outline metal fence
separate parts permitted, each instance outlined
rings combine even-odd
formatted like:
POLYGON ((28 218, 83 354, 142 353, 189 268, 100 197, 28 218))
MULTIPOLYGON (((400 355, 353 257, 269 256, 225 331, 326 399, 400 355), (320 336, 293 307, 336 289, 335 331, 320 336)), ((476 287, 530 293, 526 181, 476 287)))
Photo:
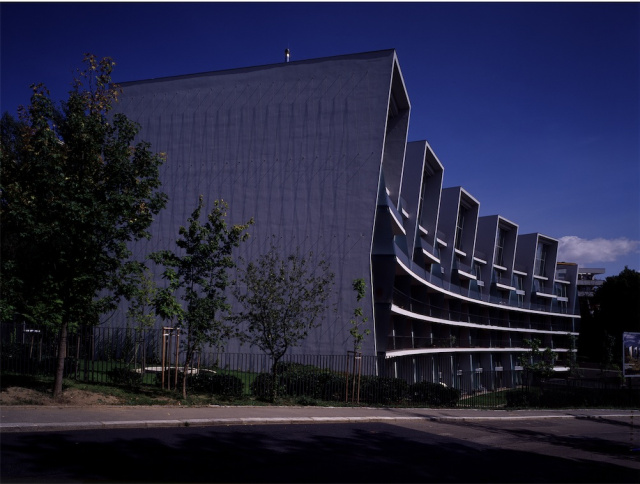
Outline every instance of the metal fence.
MULTIPOLYGON (((628 387, 620 378, 598 379, 570 378, 556 379, 533 385, 522 371, 457 371, 450 375, 439 376, 438 381, 416 381, 415 376, 398 374, 391 360, 380 357, 351 354, 341 355, 286 355, 278 365, 276 381, 272 376, 273 363, 268 356, 261 354, 237 353, 210 350, 197 353, 188 375, 187 384, 191 392, 207 393, 226 398, 267 398, 275 384, 279 395, 301 403, 314 401, 347 402, 376 405, 465 407, 472 408, 606 406, 640 407, 640 389, 628 387)), ((155 386, 171 390, 181 385, 184 357, 178 334, 169 330, 148 330, 97 328, 81 328, 69 336, 64 373, 67 378, 89 383, 122 385, 136 388, 155 386)), ((3 323, 0 327, 1 352, 0 372, 22 375, 53 375, 57 364, 57 334, 45 328, 35 328, 22 324, 3 323)))

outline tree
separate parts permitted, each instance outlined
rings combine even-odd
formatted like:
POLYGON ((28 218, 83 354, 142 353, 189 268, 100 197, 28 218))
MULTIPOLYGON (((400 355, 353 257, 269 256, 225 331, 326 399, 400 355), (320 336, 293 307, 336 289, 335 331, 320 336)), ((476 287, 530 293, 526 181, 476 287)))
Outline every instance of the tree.
MULTIPOLYGON (((363 332, 360 331, 361 326, 367 323, 368 318, 364 317, 363 308, 359 306, 354 309, 353 319, 349 320, 351 325, 350 332, 353 339, 353 351, 358 352, 361 350, 362 344, 365 337, 370 334, 371 330, 367 329, 363 332)), ((356 293, 356 299, 358 303, 365 297, 366 285, 364 279, 360 278, 354 280, 351 285, 356 293)))
POLYGON ((530 352, 520 355, 520 364, 527 373, 532 375, 535 382, 548 378, 553 375, 554 369, 554 364, 557 358, 557 354, 547 347, 544 351, 540 351, 541 341, 536 338, 523 341, 524 346, 530 348, 530 352))
POLYGON ((596 291, 592 299, 593 315, 588 309, 586 301, 581 301, 581 317, 579 341, 578 349, 581 359, 600 364, 602 369, 617 368, 622 362, 622 333, 627 332, 640 332, 640 272, 625 267, 618 275, 607 277, 603 283, 596 291))
MULTIPOLYGON (((361 331, 361 327, 367 323, 368 318, 364 317, 363 307, 357 306, 354 310, 353 317, 350 321, 351 326, 350 333, 353 339, 353 362, 351 366, 353 370, 353 375, 351 393, 351 400, 359 402, 361 367, 362 360, 360 352, 364 338, 372 332, 368 329, 361 331), (357 376, 357 385, 356 382, 356 374, 357 376)), ((359 278, 352 281, 352 287, 356 293, 356 299, 358 303, 366 296, 366 284, 364 278, 359 278)), ((347 382, 346 387, 347 402, 349 398, 349 375, 350 377, 349 363, 347 363, 347 382)))
POLYGON ((598 339, 606 343, 600 347, 601 351, 599 359, 603 367, 610 367, 615 362, 622 364, 622 336, 624 332, 640 332, 640 272, 625 267, 617 276, 607 277, 601 286, 595 292, 593 299, 596 309, 594 315, 595 329, 598 335, 598 339))
POLYGON ((123 294, 129 303, 126 315, 129 328, 129 323, 133 323, 134 333, 134 351, 133 360, 137 363, 137 357, 141 342, 143 344, 141 354, 142 360, 141 367, 144 371, 145 351, 143 330, 154 326, 157 316, 155 308, 158 295, 158 288, 155 282, 153 274, 145 264, 136 261, 131 263, 131 268, 127 271, 128 275, 127 279, 123 284, 124 287, 123 294))
POLYGON ((308 335, 310 330, 319 326, 316 320, 320 314, 328 309, 328 302, 334 277, 326 261, 315 262, 312 253, 305 257, 298 254, 292 254, 283 259, 279 256, 276 248, 272 247, 270 251, 240 270, 237 282, 233 292, 242 309, 233 319, 240 325, 246 325, 239 332, 241 340, 259 348, 272 358, 272 384, 271 400, 275 401, 277 394, 277 365, 289 348, 299 346, 308 335))
POLYGON ((126 315, 127 323, 127 327, 132 327, 138 332, 151 327, 155 324, 157 317, 155 308, 158 291, 154 275, 145 262, 134 260, 130 260, 125 263, 118 282, 120 295, 128 301, 126 315))
POLYGON ((200 196, 198 205, 188 220, 188 227, 180 227, 176 244, 181 251, 177 253, 167 250, 154 253, 149 258, 165 267, 163 276, 168 282, 168 287, 160 291, 157 308, 160 315, 167 319, 177 318, 178 324, 184 327, 187 336, 181 340, 186 353, 183 371, 182 392, 186 399, 187 375, 193 363, 194 354, 206 344, 220 344, 230 333, 221 314, 231 309, 224 294, 229 282, 228 271, 236 266, 231 252, 249 237, 246 231, 253 220, 243 225, 235 225, 228 227, 225 221, 227 206, 223 201, 216 201, 204 224, 199 223, 203 204, 203 197, 200 196))
POLYGON ((20 108, 18 121, 6 114, 2 117, 0 158, 2 191, 0 197, 0 216, 2 227, 2 315, 6 318, 18 317, 31 322, 49 325, 58 331, 58 354, 53 393, 54 400, 61 396, 68 333, 81 324, 97 324, 100 315, 114 308, 122 293, 121 282, 126 274, 131 253, 127 245, 132 241, 151 236, 147 230, 154 217, 166 205, 166 195, 160 191, 159 167, 163 161, 162 155, 151 153, 149 143, 134 141, 140 128, 123 115, 109 113, 120 91, 110 80, 114 64, 110 58, 99 59, 87 53, 81 70, 67 99, 56 106, 43 85, 34 85, 30 106, 20 108))

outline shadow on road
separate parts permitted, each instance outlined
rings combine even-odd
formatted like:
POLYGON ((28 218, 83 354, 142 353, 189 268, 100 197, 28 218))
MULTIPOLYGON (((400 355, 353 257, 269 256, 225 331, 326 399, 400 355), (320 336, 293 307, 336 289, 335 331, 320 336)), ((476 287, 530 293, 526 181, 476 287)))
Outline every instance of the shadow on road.
MULTIPOLYGON (((286 425, 84 431, 59 433, 7 434, 2 436, 2 466, 0 477, 3 483, 22 481, 35 482, 72 481, 141 482, 638 482, 638 470, 606 463, 549 456, 482 445, 451 437, 388 424, 372 423, 357 425, 334 424, 318 425, 286 425)), ((591 451, 595 446, 602 450, 597 442, 574 442, 568 437, 559 445, 575 445, 591 451)), ((531 432, 524 437, 539 439, 544 437, 531 432)))

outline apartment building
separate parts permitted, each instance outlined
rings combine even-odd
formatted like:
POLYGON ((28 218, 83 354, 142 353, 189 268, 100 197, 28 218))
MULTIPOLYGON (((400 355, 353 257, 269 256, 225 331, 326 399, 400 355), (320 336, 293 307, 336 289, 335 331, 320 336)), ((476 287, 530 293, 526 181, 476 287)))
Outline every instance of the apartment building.
MULTIPOLYGON (((229 202, 229 222, 238 224, 254 218, 249 241, 240 248, 238 255, 250 261, 274 245, 284 254, 294 251, 311 252, 327 260, 337 276, 331 310, 323 315, 321 326, 294 353, 329 355, 344 354, 352 347, 349 321, 356 303, 351 281, 363 277, 367 283, 367 296, 361 303, 373 333, 363 341, 362 353, 385 359, 390 376, 403 376, 410 380, 450 381, 461 372, 516 369, 527 339, 537 338, 564 358, 572 349, 572 338, 579 332, 576 298, 577 265, 557 262, 558 241, 543 234, 519 234, 517 224, 499 215, 481 215, 481 202, 462 187, 443 188, 444 166, 427 141, 407 141, 411 105, 395 50, 381 51, 126 83, 117 109, 142 126, 141 136, 168 158, 160 173, 170 202, 151 227, 152 238, 133 247, 140 259, 151 251, 169 248, 202 194, 209 208, 217 198, 229 202)), ((252 351, 231 341, 227 351, 252 351)))

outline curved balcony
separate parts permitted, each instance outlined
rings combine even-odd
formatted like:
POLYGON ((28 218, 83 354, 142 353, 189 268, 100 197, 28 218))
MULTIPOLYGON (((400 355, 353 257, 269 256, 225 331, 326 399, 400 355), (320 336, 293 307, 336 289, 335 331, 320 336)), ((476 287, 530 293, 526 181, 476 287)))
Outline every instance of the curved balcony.
POLYGON ((556 315, 571 318, 579 318, 580 315, 561 312, 551 311, 549 304, 537 304, 533 302, 518 304, 514 303, 507 297, 503 297, 493 296, 487 292, 480 292, 474 287, 466 288, 444 280, 441 273, 440 266, 438 266, 431 272, 429 272, 413 262, 402 250, 395 246, 395 255, 399 268, 414 279, 428 287, 432 287, 449 294, 471 302, 475 302, 489 306, 507 309, 556 315))
MULTIPOLYGON (((438 353, 467 353, 471 352, 478 353, 524 353, 529 352, 532 350, 519 342, 510 346, 486 339, 480 339, 470 342, 465 339, 459 340, 455 338, 438 338, 403 336, 389 336, 387 342, 387 358, 397 356, 413 354, 438 353)), ((560 354, 567 354, 573 350, 566 348, 552 348, 553 351, 560 354)), ((545 347, 540 350, 544 351, 545 347)))
POLYGON ((480 315, 467 312, 454 310, 450 308, 438 306, 413 298, 394 287, 393 294, 393 306, 404 311, 392 311, 409 317, 422 316, 429 318, 433 318, 433 322, 491 330, 527 332, 538 332, 550 334, 559 333, 570 333, 575 334, 571 321, 559 321, 555 320, 546 322, 532 321, 523 322, 493 315, 480 315))

